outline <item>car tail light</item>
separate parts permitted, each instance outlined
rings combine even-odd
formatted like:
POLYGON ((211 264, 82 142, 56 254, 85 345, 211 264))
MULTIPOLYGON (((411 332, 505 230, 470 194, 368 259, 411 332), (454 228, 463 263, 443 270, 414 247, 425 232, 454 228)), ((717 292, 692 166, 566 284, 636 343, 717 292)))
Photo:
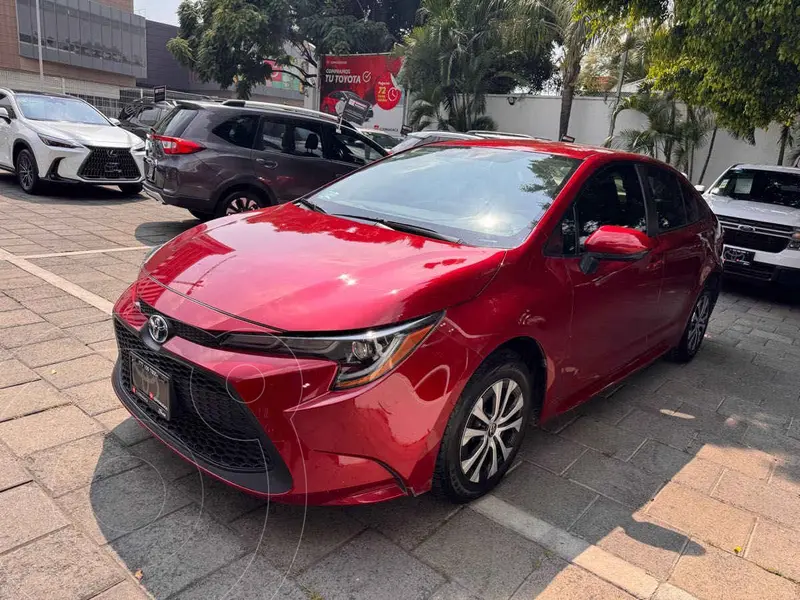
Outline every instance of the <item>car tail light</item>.
POLYGON ((204 150, 204 146, 195 142, 185 139, 154 134, 149 134, 152 140, 160 142, 164 153, 168 155, 189 154, 204 150))

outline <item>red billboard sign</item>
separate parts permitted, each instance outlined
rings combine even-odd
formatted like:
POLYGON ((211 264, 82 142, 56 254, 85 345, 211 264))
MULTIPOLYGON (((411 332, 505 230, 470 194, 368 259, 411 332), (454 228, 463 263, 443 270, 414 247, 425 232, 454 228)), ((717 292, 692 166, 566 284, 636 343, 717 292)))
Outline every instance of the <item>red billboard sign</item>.
POLYGON ((397 75, 401 68, 403 59, 384 54, 323 56, 320 72, 320 110, 335 115, 341 114, 348 98, 358 97, 372 105, 363 126, 399 133, 403 123, 404 93, 397 83, 397 75))

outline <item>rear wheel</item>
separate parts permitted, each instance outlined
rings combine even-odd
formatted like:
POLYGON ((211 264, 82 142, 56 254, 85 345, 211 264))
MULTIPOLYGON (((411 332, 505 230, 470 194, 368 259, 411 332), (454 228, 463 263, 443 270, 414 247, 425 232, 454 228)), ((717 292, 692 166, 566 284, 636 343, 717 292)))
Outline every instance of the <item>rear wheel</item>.
POLYGON ((671 351, 668 357, 675 362, 688 362, 692 360, 699 350, 705 335, 714 305, 715 299, 713 291, 706 286, 697 299, 679 344, 671 351))
POLYGON ((18 181, 22 189, 29 194, 35 194, 39 186, 40 182, 36 161, 31 151, 27 149, 23 149, 18 154, 15 167, 18 181))
POLYGON ((143 186, 140 182, 136 184, 120 184, 119 187, 122 193, 126 195, 135 195, 139 194, 143 190, 143 186))
POLYGON ((246 189, 233 192, 227 196, 219 203, 216 213, 218 217, 246 212, 259 209, 264 206, 263 202, 260 196, 251 190, 246 189))
POLYGON ((532 409, 533 401, 531 375, 517 354, 510 351, 502 351, 491 357, 478 369, 466 387, 454 409, 442 439, 432 481, 432 493, 455 502, 467 502, 485 494, 495 487, 510 467, 521 445, 532 409))

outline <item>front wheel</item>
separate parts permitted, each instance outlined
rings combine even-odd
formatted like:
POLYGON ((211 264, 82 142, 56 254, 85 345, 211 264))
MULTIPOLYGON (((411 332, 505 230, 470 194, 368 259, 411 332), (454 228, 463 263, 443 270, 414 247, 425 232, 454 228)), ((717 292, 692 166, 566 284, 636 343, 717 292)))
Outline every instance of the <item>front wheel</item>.
POLYGON ((672 350, 668 356, 672 361, 684 363, 691 361, 699 350, 705 335, 714 305, 714 296, 709 288, 705 288, 697 298, 690 317, 680 341, 678 345, 672 350))
POLYGON ((485 494, 495 487, 509 469, 521 445, 532 409, 533 397, 530 373, 517 354, 510 351, 502 351, 491 357, 478 369, 466 387, 454 409, 443 436, 433 475, 432 492, 436 495, 460 503, 471 501, 485 494))
POLYGON ((18 155, 16 163, 16 173, 19 184, 24 191, 29 194, 35 194, 39 186, 40 180, 38 172, 38 167, 34 156, 31 151, 27 149, 22 149, 18 155))
POLYGON ((124 195, 137 195, 142 192, 143 186, 140 182, 135 184, 120 184, 119 187, 121 191, 124 195))

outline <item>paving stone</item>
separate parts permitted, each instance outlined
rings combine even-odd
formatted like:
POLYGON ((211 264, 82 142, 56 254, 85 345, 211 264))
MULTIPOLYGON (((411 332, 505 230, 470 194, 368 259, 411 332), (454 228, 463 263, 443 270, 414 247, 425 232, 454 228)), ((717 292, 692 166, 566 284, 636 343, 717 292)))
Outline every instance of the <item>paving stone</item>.
POLYGON ((101 430, 99 424, 72 405, 66 405, 9 421, 0 423, 0 437, 11 449, 17 456, 25 456, 37 451, 90 435, 101 430))
POLYGON ((30 367, 39 367, 59 362, 66 361, 93 353, 87 346, 80 342, 69 338, 65 338, 35 343, 17 348, 14 352, 16 357, 25 364, 30 367))
POLYGON ((156 470, 146 464, 106 478, 93 480, 90 485, 60 497, 56 500, 63 510, 88 534, 100 544, 113 541, 136 530, 152 524, 162 516, 189 504, 190 500, 162 479, 156 470))
POLYGON ((0 328, 5 328, 29 324, 44 321, 41 317, 32 311, 25 309, 18 310, 15 310, 0 312, 0 328))
POLYGON ((114 542, 111 548, 130 573, 142 569, 143 576, 140 582, 155 598, 165 598, 179 591, 246 553, 244 547, 229 530, 209 517, 200 514, 198 506, 190 505, 178 511, 166 515, 146 527, 140 528, 114 542))
POLYGON ((101 422, 104 427, 111 432, 126 445, 130 446, 136 444, 148 438, 152 437, 148 430, 139 424, 124 407, 105 412, 97 415, 97 420, 101 422))
POLYGON ((21 361, 14 359, 0 361, 0 388, 6 388, 37 380, 39 377, 36 373, 27 367, 21 361))
POLYGON ((709 495, 718 480, 723 470, 723 467, 715 463, 699 458, 695 457, 670 479, 672 483, 679 483, 682 485, 704 493, 709 495))
POLYGON ((541 467, 557 473, 561 473, 584 452, 586 448, 562 437, 553 435, 539 428, 531 428, 526 434, 520 453, 521 457, 541 467))
POLYGON ((30 483, 6 490, 0 494, 0 522, 4 524, 0 531, 0 553, 5 552, 19 545, 67 525, 68 521, 51 501, 36 484, 30 483))
POLYGON ((731 551, 736 547, 744 547, 755 521, 755 516, 723 503, 680 485, 669 483, 658 495, 646 511, 649 516, 669 524, 693 536, 731 551))
POLYGON ((753 329, 750 333, 750 335, 755 337, 777 342, 785 344, 790 344, 794 341, 792 337, 787 336, 765 331, 758 329, 753 329))
POLYGON ((553 556, 546 556, 513 596, 511 600, 529 600, 535 598, 539 600, 561 600, 567 598, 571 598, 583 600, 633 600, 634 597, 583 569, 553 556))
POLYGON ((3 294, 0 298, 0 312, 3 312, 13 310, 18 310, 23 308, 22 305, 17 302, 13 299, 3 294))
POLYGON ((609 391, 608 396, 596 396, 579 407, 578 411, 596 421, 601 421, 606 423, 611 426, 615 425, 631 412, 636 407, 636 403, 630 400, 626 401, 614 396, 613 392, 609 391))
POLYGON ((404 497, 388 502, 356 506, 345 509, 349 516, 361 523, 379 531, 406 550, 410 550, 414 548, 457 512, 461 508, 448 502, 434 498, 430 493, 415 497, 404 497))
MULTIPOLYGON (((680 534, 644 515, 638 513, 632 514, 630 509, 610 500, 600 497, 578 521, 571 530, 587 541, 604 549, 645 570, 661 580, 665 580, 669 575, 673 565, 680 555, 687 541, 686 536, 680 534)), ((686 548, 690 553, 694 548, 686 548)))
POLYGON ((636 466, 648 472, 661 477, 665 480, 669 480, 678 473, 694 458, 689 454, 653 440, 648 440, 629 461, 636 466))
POLYGON ((505 478, 494 492, 496 496, 552 524, 565 529, 569 527, 597 496, 597 494, 549 472, 528 463, 523 463, 505 478))
POLYGON ((725 445, 713 443, 704 443, 696 453, 697 457, 710 461, 757 479, 766 480, 775 461, 773 456, 760 450, 738 445, 725 445))
MULTIPOLYGON (((193 472, 175 482, 175 487, 185 495, 201 506, 204 512, 208 513, 220 522, 228 523, 260 507, 266 508, 266 501, 238 490, 213 478, 201 475, 195 467, 193 472)), ((153 462, 154 466, 161 472, 162 468, 162 462, 153 462)), ((185 461, 175 458, 188 465, 185 461)), ((147 440, 141 444, 148 444, 147 440)))
POLYGON ((0 445, 0 492, 9 488, 14 487, 31 480, 30 476, 21 465, 17 459, 0 445))
MULTIPOLYGON (((69 527, 53 533, 0 557, 0 597, 12 599, 36 599, 81 600, 95 595, 122 580, 123 575, 107 556, 73 528, 69 527)), ((115 600, 126 600, 124 596, 106 596, 115 600)))
POLYGON ((147 600, 148 596, 139 586, 129 581, 123 581, 100 594, 92 598, 92 600, 147 600))
POLYGON ((83 342, 89 344, 114 339, 113 325, 111 319, 105 319, 107 320, 66 328, 65 331, 83 342))
POLYGON ((779 488, 796 494, 800 497, 800 463, 792 462, 788 462, 781 460, 777 464, 769 484, 779 488))
POLYGON ((118 359, 118 347, 115 340, 107 340, 89 344, 89 348, 101 355, 114 364, 118 359))
POLYGON ((637 508, 643 505, 653 497, 663 482, 661 477, 648 473, 631 464, 601 455, 595 452, 587 452, 567 472, 565 476, 606 496, 629 506, 637 508))
POLYGON ((731 440, 737 442, 741 440, 748 426, 745 420, 735 416, 724 416, 712 410, 707 410, 685 403, 673 414, 680 416, 687 426, 698 431, 711 434, 717 437, 731 440))
POLYGON ((773 412, 769 412, 763 407, 746 400, 735 397, 727 397, 717 411, 720 414, 726 417, 733 416, 747 421, 753 425, 760 427, 779 427, 786 424, 790 420, 789 416, 782 414, 773 412))
POLYGON ((458 584, 453 582, 447 582, 435 591, 429 600, 479 600, 464 588, 458 584))
POLYGON ((97 322, 103 321, 108 319, 108 314, 94 307, 79 308, 50 313, 45 316, 48 321, 59 327, 65 328, 97 322))
POLYGON ((684 451, 695 437, 695 431, 683 423, 681 417, 672 411, 664 409, 663 412, 652 412, 636 409, 619 423, 619 427, 661 442, 684 451))
POLYGON ((697 407, 707 409, 713 411, 717 409, 723 401, 724 395, 714 390, 707 390, 693 386, 682 381, 668 381, 659 389, 658 393, 665 395, 680 401, 681 404, 687 403, 697 407))
POLYGON ((733 471, 725 471, 722 476, 719 483, 713 493, 714 497, 719 498, 733 505, 753 512, 771 519, 777 523, 795 529, 800 529, 800 496, 791 492, 775 486, 771 486, 733 471))
POLYGON ((743 440, 743 444, 749 447, 756 448, 774 456, 779 459, 791 462, 796 462, 800 461, 800 440, 795 439, 771 428, 762 428, 750 427, 746 433, 743 440))
POLYGON ((142 461, 128 453, 116 439, 109 435, 100 433, 28 455, 25 460, 26 466, 53 495, 58 496, 90 484, 94 479, 100 479, 143 465, 142 461))
POLYGON ((97 355, 91 355, 38 368, 37 372, 44 378, 60 389, 71 387, 81 384, 102 379, 110 378, 113 366, 111 362, 97 355))
POLYGON ((40 315, 44 315, 55 312, 74 309, 90 307, 90 305, 74 296, 63 294, 64 295, 26 301, 22 304, 30 310, 40 315))
POLYGON ((65 389, 62 393, 69 396, 75 404, 79 406, 83 411, 90 415, 94 415, 111 410, 116 409, 120 407, 120 402, 113 390, 110 378, 88 383, 65 389))
POLYGON ((199 474, 198 468, 182 458, 159 440, 154 437, 150 437, 128 448, 130 452, 148 464, 154 469, 168 482, 173 482, 190 474, 199 474))
POLYGON ((798 592, 796 584, 764 570, 744 559, 710 546, 705 546, 705 553, 696 555, 687 555, 681 557, 669 581, 704 600, 751 600, 755 598, 763 598, 771 600, 796 600, 798 592))
POLYGON ((65 337, 65 335, 58 327, 46 322, 40 322, 31 324, 0 329, 0 343, 6 348, 15 348, 39 341, 43 341, 65 337))
POLYGON ((365 529, 362 525, 339 508, 308 507, 270 503, 268 515, 266 507, 258 509, 232 522, 230 526, 241 535, 250 549, 257 547, 260 554, 282 570, 295 572, 305 569, 365 529))
POLYGON ((272 566, 262 557, 255 554, 248 554, 199 581, 171 598, 175 600, 238 600, 264 599, 309 600, 309 596, 295 583, 290 579, 285 578, 285 574, 272 566))
POLYGON ((0 421, 11 419, 29 414, 40 412, 46 409, 69 403, 70 398, 60 392, 45 382, 39 380, 11 387, 0 389, 0 421))
POLYGON ((645 441, 644 437, 586 417, 582 417, 561 432, 561 436, 594 449, 605 455, 625 460, 629 459, 641 445, 645 441))
POLYGON ((508 598, 546 556, 545 550, 538 545, 470 510, 466 510, 458 514, 421 545, 415 552, 417 556, 444 573, 450 578, 478 596, 490 598, 508 598))
POLYGON ((757 523, 747 550, 746 558, 756 563, 769 571, 800 582, 800 544, 798 544, 798 532, 782 528, 766 520, 762 520, 757 523))

